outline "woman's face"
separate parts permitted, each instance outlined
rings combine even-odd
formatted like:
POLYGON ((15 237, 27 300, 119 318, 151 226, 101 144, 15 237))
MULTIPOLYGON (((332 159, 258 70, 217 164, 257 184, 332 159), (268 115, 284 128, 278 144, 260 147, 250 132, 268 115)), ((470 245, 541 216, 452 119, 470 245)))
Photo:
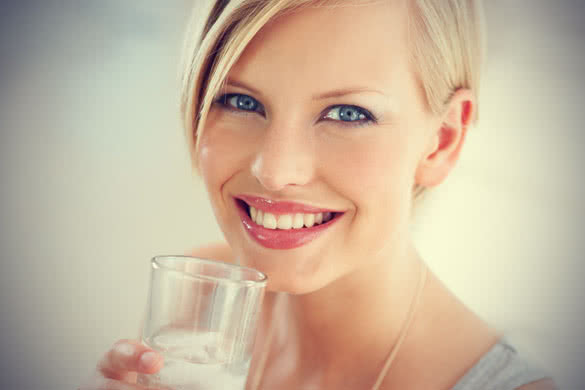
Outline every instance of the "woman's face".
POLYGON ((304 9, 284 16, 264 27, 249 45, 229 75, 228 82, 213 105, 200 141, 199 163, 216 217, 227 240, 242 264, 261 270, 268 275, 270 288, 298 293, 313 291, 354 272, 371 270, 403 249, 407 239, 412 189, 418 164, 428 144, 432 120, 410 64, 406 32, 407 9, 398 1, 373 4, 304 9), (334 212, 332 220, 317 226, 319 212, 334 212), (258 212, 250 211, 250 204, 262 211, 262 227, 257 222, 258 212))

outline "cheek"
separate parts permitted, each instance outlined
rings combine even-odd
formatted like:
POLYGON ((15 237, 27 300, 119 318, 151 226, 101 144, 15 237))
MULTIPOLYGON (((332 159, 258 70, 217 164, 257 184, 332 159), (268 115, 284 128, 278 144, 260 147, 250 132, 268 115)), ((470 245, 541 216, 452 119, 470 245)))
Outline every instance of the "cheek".
POLYGON ((202 134, 199 147, 198 162, 202 178, 205 184, 209 199, 220 228, 226 233, 227 223, 229 211, 231 206, 230 201, 225 194, 224 187, 232 177, 245 168, 247 157, 246 150, 248 150, 247 145, 242 144, 241 140, 233 135, 229 130, 218 126, 207 126, 202 134))
POLYGON ((344 242, 362 252, 367 247, 371 256, 384 250, 408 228, 408 218, 410 206, 410 193, 414 176, 412 165, 413 157, 411 141, 408 137, 395 135, 358 140, 350 144, 338 145, 330 150, 336 153, 331 153, 325 164, 331 172, 327 177, 336 177, 331 173, 335 170, 340 173, 336 178, 335 187, 355 206, 355 214, 344 242))
MULTIPOLYGON (((366 137, 349 142, 330 143, 326 149, 328 151, 323 168, 332 172, 336 171, 340 185, 345 188, 356 197, 360 198, 369 193, 386 193, 393 192, 405 185, 412 173, 410 168, 412 160, 410 150, 409 140, 403 136, 391 136, 377 137, 366 137)), ((330 173, 329 177, 334 176, 330 173)))
MULTIPOLYGON (((210 128, 204 131, 200 140, 198 162, 202 176, 207 188, 210 193, 217 190, 217 184, 223 181, 227 175, 229 175, 230 168, 233 164, 230 160, 232 154, 227 152, 228 146, 226 142, 222 142, 215 134, 217 133, 210 128)), ((229 139, 224 140, 229 142, 229 139)))
POLYGON ((198 158, 199 167, 208 191, 213 195, 222 189, 223 184, 231 177, 246 166, 249 156, 250 145, 247 145, 245 137, 238 136, 238 134, 230 128, 222 125, 208 125, 201 136, 199 153, 198 158))

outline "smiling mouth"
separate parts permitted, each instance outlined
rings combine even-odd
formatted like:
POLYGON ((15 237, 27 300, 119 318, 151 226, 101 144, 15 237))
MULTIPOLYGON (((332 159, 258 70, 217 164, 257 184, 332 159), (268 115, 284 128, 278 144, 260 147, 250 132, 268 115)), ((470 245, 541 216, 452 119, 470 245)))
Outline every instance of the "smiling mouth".
POLYGON ((244 201, 240 199, 236 199, 237 206, 246 212, 248 216, 255 225, 274 230, 298 230, 309 229, 317 226, 329 224, 335 219, 341 216, 343 212, 297 213, 273 213, 255 208, 244 201))

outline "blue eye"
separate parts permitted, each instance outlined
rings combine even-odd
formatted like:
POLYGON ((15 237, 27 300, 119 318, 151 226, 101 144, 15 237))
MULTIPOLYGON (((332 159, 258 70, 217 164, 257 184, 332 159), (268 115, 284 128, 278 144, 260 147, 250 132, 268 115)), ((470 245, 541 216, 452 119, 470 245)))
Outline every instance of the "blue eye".
MULTIPOLYGON (((320 118, 335 122, 339 122, 341 126, 356 127, 364 126, 377 122, 376 118, 368 111, 360 107, 352 105, 337 105, 327 109, 326 114, 320 118)), ((252 97, 248 95, 236 93, 230 93, 220 96, 215 102, 223 107, 236 113, 241 114, 258 113, 265 116, 265 110, 261 103, 252 97)))
POLYGON ((353 126, 361 126, 369 124, 371 122, 375 122, 375 118, 366 110, 356 106, 350 105, 339 105, 331 108, 323 118, 324 119, 330 119, 336 121, 345 122, 344 125, 353 126))
POLYGON ((250 96, 242 94, 230 93, 232 94, 226 94, 217 99, 216 102, 227 108, 235 110, 250 112, 258 112, 262 114, 264 113, 264 109, 262 105, 255 99, 250 96))

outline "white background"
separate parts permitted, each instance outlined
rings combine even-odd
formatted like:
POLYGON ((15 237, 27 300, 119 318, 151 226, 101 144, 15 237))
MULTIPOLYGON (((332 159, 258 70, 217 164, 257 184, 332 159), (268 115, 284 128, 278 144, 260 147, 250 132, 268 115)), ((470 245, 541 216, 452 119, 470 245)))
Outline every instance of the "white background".
MULTIPOLYGON (((200 181, 192 175, 183 134, 178 122, 176 69, 188 0, 145 1, 49 1, 0 2, 0 142, 0 349, 0 387, 8 389, 72 390, 87 376, 102 353, 118 338, 136 336, 145 305, 150 256, 178 252, 221 237, 200 181)), ((435 271, 473 309, 507 333, 525 355, 549 368, 563 389, 579 389, 584 382, 585 342, 583 328, 583 227, 583 124, 584 7, 579 0, 490 0, 486 1, 489 36, 489 58, 483 83, 480 125, 469 134, 460 163, 448 181, 428 198, 413 226, 421 252, 435 271)))

